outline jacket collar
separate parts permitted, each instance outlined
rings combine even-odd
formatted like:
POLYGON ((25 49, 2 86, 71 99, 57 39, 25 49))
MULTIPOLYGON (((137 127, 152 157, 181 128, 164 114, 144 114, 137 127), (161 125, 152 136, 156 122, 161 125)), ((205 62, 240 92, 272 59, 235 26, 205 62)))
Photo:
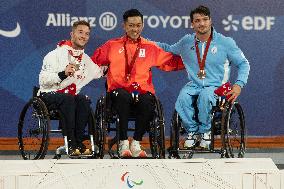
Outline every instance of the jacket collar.
MULTIPOLYGON (((212 42, 216 37, 216 33, 217 33, 213 26, 211 28, 211 32, 213 32, 212 35, 212 42)), ((199 42, 201 41, 196 37, 196 33, 194 33, 194 38, 199 42)))
POLYGON ((57 45, 58 48, 64 48, 68 50, 69 51, 71 51, 74 56, 79 56, 79 55, 84 53, 84 49, 82 50, 77 50, 72 48, 72 42, 69 40, 64 40, 60 41, 57 45))

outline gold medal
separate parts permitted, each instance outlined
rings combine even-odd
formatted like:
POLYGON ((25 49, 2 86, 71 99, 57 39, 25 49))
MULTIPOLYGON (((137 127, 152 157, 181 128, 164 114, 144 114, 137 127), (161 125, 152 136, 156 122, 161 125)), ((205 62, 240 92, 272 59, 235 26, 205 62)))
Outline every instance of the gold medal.
POLYGON ((130 74, 127 74, 126 76, 126 80, 127 82, 130 81, 130 74))
POLYGON ((126 82, 129 82, 131 79, 131 72, 137 58, 138 54, 140 50, 141 43, 141 39, 140 37, 137 39, 138 41, 137 47, 135 52, 129 64, 128 59, 128 57, 126 45, 127 38, 126 36, 126 40, 124 42, 124 48, 125 64, 125 75, 126 73, 125 78, 126 82))
POLYGON ((199 71, 197 75, 199 79, 205 79, 206 75, 205 70, 199 70, 199 71))

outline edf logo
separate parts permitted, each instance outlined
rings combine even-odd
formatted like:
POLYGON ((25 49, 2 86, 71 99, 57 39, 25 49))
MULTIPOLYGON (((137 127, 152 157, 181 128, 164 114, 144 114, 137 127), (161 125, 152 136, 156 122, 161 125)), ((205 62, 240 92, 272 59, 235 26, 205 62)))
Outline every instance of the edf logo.
POLYGON ((245 30, 271 30, 271 29, 275 22, 275 17, 267 16, 268 17, 258 16, 246 16, 239 20, 237 19, 233 19, 233 15, 228 15, 227 19, 223 19, 222 22, 223 25, 225 25, 224 30, 227 31, 233 30, 234 31, 238 31, 239 25, 245 30))

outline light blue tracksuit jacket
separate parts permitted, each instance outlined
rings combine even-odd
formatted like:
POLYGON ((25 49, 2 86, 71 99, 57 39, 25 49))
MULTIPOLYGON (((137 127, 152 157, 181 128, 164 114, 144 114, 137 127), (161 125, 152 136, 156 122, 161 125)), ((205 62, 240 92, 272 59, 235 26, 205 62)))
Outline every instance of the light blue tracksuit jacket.
MULTIPOLYGON (((210 112, 212 108, 216 103, 216 99, 214 95, 214 89, 229 81, 231 64, 232 62, 238 69, 238 75, 235 84, 238 84, 242 89, 247 82, 250 68, 248 60, 245 57, 243 53, 238 47, 233 39, 218 33, 213 29, 213 36, 207 55, 205 66, 206 78, 202 79, 198 78, 197 75, 199 68, 195 47, 195 33, 191 35, 190 34, 186 35, 179 41, 173 45, 169 45, 164 43, 156 43, 165 50, 181 56, 187 71, 190 82, 185 85, 180 92, 175 105, 175 108, 182 120, 185 128, 188 132, 195 132, 204 133, 210 131, 211 125, 210 112), (194 118, 194 109, 193 105, 194 101, 197 103, 199 123, 194 118)), ((205 50, 206 42, 199 42, 198 44, 201 60, 205 50)))

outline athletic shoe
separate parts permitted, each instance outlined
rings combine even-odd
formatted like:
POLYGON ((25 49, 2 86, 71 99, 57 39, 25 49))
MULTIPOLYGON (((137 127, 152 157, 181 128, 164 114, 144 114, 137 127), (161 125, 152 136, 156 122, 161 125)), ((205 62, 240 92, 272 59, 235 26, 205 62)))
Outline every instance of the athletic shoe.
POLYGON ((141 149, 140 142, 135 140, 133 140, 131 144, 130 149, 131 152, 133 157, 147 157, 147 155, 145 151, 141 149))
POLYGON ((129 149, 129 141, 127 140, 121 140, 119 144, 119 153, 120 157, 132 157, 132 154, 130 150, 129 149))

